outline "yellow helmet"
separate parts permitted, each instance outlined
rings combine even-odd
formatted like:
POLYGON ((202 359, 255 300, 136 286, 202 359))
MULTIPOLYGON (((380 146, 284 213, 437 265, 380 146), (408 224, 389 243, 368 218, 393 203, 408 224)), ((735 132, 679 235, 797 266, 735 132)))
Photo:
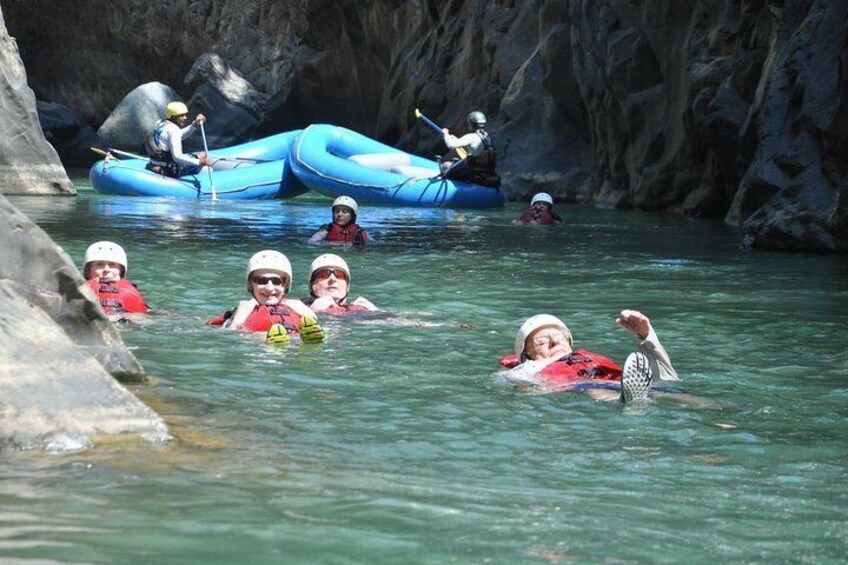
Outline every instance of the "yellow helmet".
POLYGON ((167 119, 169 119, 175 116, 187 115, 189 111, 187 106, 183 102, 175 101, 167 104, 165 111, 165 115, 167 119))

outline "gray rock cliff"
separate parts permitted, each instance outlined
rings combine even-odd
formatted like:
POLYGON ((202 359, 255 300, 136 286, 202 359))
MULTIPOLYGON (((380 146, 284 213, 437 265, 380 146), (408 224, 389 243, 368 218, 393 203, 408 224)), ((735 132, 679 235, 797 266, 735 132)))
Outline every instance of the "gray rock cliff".
POLYGON ((9 36, 0 10, 0 67, 3 71, 0 75, 0 99, 4 102, 0 107, 0 130, 3 134, 0 138, 0 194, 76 194, 76 190, 67 175, 56 152, 46 140, 41 128, 36 110, 35 96, 27 83, 27 74, 19 55, 15 40, 9 36))

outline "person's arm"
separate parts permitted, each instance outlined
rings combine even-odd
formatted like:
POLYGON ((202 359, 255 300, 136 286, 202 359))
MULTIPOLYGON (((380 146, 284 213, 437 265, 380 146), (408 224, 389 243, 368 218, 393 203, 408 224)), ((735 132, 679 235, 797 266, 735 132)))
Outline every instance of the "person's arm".
POLYGON ((302 302, 298 300, 292 299, 284 299, 284 305, 292 309, 296 313, 302 317, 309 316, 315 318, 316 316, 315 312, 308 306, 307 306, 302 302))
POLYGON ((183 153, 181 131, 175 124, 172 130, 170 127, 166 129, 171 155, 174 161, 183 166, 201 166, 200 160, 191 157, 183 153))
POLYGON ((369 311, 379 311, 379 309, 370 301, 360 296, 352 302, 352 306, 357 306, 365 309, 369 311))
POLYGON ((323 226, 313 234, 310 238, 308 242, 311 243, 319 243, 325 240, 328 234, 328 230, 326 226, 323 226))
POLYGON ((246 320, 250 315, 258 304, 255 299, 240 301, 232 316, 224 323, 223 327, 235 330, 241 328, 246 320))
POLYGON ((677 374, 664 347, 660 344, 659 340, 647 316, 637 311, 631 310, 623 310, 616 321, 618 325, 633 333, 637 340, 639 351, 648 357, 654 375, 662 380, 674 381, 679 379, 677 374))
POLYGON ((458 138, 449 133, 445 129, 444 138, 445 143, 449 149, 454 149, 458 147, 466 148, 471 155, 476 155, 482 146, 482 139, 477 133, 470 133, 458 138))
POLYGON ((336 305, 335 299, 331 296, 326 296, 317 298, 308 306, 314 313, 318 313, 325 312, 330 308, 336 305))

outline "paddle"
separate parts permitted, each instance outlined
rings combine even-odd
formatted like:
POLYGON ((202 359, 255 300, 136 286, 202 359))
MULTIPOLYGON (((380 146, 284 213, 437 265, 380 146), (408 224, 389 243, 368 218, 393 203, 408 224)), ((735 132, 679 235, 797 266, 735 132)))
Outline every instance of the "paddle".
MULTIPOLYGON (((212 189, 212 202, 217 201, 217 195, 216 190, 213 179, 213 174, 212 167, 208 165, 208 171, 211 189, 212 189)), ((205 155, 208 160, 208 149, 206 136, 204 126, 204 122, 200 121, 200 126, 204 149, 205 155)))
POLYGON ((90 150, 104 157, 110 158, 113 157, 117 159, 117 157, 115 157, 108 151, 106 151, 96 147, 90 147, 90 150))
MULTIPOLYGON (((135 159, 146 160, 150 158, 136 154, 113 148, 109 148, 107 152, 94 146, 89 149, 103 156, 105 156, 110 153, 127 157, 135 159)), ((249 162, 261 164, 274 162, 274 160, 259 159, 242 157, 217 157, 214 161, 228 161, 249 162)))
MULTIPOLYGON (((416 107, 415 112, 415 117, 421 119, 426 124, 441 134, 444 134, 443 128, 442 128, 423 114, 416 107)), ((454 149, 460 159, 465 159, 468 155, 467 150, 461 147, 456 147, 454 149)))

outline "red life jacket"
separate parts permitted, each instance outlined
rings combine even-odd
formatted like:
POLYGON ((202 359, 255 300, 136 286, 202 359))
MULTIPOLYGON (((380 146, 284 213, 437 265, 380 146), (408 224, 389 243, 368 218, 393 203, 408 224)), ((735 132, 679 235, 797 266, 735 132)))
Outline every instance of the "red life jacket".
POLYGON ((558 215, 548 210, 539 211, 532 207, 522 214, 518 219, 524 224, 528 224, 532 221, 540 225, 551 225, 555 223, 555 221, 562 221, 558 215))
MULTIPOLYGON (((603 355, 580 349, 546 366, 539 374, 540 384, 549 385, 555 385, 587 380, 621 381, 621 368, 613 361, 603 355)), ((502 356, 500 360, 501 365, 507 368, 514 368, 520 364, 517 356, 511 354, 502 356)))
POLYGON ((299 335, 299 324, 301 316, 284 305, 257 305, 245 321, 241 329, 245 331, 258 332, 267 332, 273 324, 283 324, 290 335, 299 335))
POLYGON ((366 243, 367 237, 364 232, 356 223, 352 222, 344 226, 333 223, 328 224, 324 227, 327 231, 326 241, 335 242, 360 243, 366 243))
POLYGON ((123 279, 117 282, 110 282, 103 279, 89 279, 87 284, 97 296, 99 302, 104 310, 107 314, 118 313, 144 313, 148 312, 148 308, 136 286, 127 279, 123 279))

